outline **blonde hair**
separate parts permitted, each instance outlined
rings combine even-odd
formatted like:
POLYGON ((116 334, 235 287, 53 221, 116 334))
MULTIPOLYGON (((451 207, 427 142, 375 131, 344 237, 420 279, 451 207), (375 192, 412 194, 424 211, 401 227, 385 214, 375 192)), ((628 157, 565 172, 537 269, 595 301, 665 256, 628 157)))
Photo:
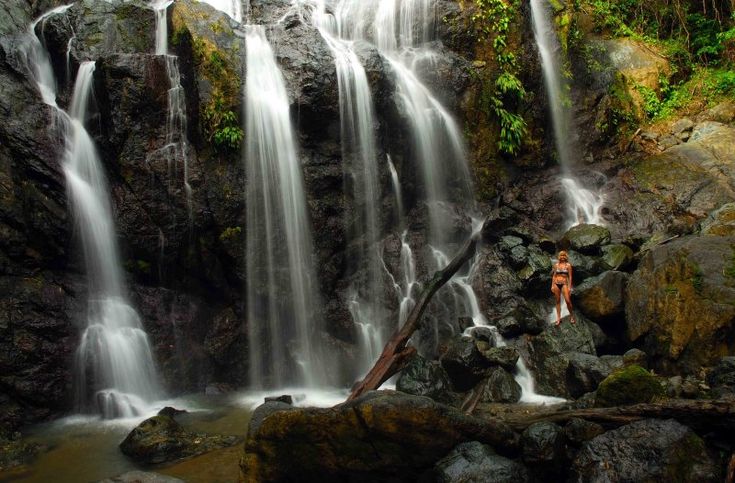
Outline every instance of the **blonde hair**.
POLYGON ((568 261, 568 255, 566 251, 564 250, 563 250, 559 252, 558 257, 560 261, 562 258, 566 258, 568 261))

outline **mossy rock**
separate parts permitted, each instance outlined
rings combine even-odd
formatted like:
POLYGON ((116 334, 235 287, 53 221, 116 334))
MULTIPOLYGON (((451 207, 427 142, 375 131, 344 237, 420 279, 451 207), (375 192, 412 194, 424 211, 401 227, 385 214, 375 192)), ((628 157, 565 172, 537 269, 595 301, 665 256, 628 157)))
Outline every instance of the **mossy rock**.
POLYGON ((612 244, 602 247, 602 261, 605 267, 611 270, 623 270, 630 265, 634 258, 634 253, 632 249, 626 245, 620 244, 612 244))
POLYGON ((570 248, 585 253, 597 252, 601 246, 609 243, 611 239, 611 235, 609 229, 600 225, 586 224, 579 224, 568 230, 564 235, 560 243, 563 247, 570 248))
POLYGON ((595 406, 600 407, 608 407, 641 403, 648 403, 664 397, 664 390, 658 379, 645 369, 637 365, 630 365, 613 373, 600 383, 596 395, 595 406))

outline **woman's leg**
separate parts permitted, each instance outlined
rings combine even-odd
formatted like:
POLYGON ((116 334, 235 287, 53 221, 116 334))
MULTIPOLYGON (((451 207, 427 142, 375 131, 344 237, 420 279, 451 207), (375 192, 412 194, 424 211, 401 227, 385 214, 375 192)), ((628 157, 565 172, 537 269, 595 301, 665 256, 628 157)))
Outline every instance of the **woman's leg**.
POLYGON ((566 304, 567 307, 570 314, 570 319, 572 323, 576 323, 576 320, 573 313, 573 309, 571 299, 569 287, 566 283, 563 287, 563 293, 566 304))
POLYGON ((556 320, 555 325, 559 325, 561 320, 561 292, 559 288, 556 284, 552 284, 552 291, 554 295, 555 299, 556 309, 556 320))

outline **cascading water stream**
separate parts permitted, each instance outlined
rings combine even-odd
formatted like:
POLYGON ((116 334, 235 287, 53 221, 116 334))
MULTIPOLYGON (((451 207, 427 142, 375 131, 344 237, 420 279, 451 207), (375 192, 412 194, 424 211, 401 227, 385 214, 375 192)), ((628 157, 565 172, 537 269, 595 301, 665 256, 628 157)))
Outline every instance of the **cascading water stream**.
POLYGON ((556 150, 562 170, 562 183, 567 199, 567 228, 581 223, 604 224, 600 212, 604 201, 601 196, 583 187, 573 175, 571 169, 574 162, 572 143, 570 142, 572 125, 569 110, 564 104, 564 98, 567 96, 558 66, 561 65, 558 54, 560 47, 557 36, 551 21, 551 13, 546 0, 531 0, 531 5, 534 34, 541 59, 542 67, 552 121, 556 150))
POLYGON ((191 223, 193 214, 192 197, 192 190, 189 180, 189 161, 191 150, 187 136, 188 122, 186 110, 186 96, 181 81, 178 56, 168 55, 168 39, 167 10, 174 0, 158 0, 151 3, 156 15, 155 54, 164 57, 167 75, 169 81, 166 137, 164 146, 155 152, 155 154, 164 156, 168 164, 169 178, 174 178, 172 175, 176 166, 181 165, 183 169, 183 181, 187 204, 188 219, 191 223))
POLYGON ((32 24, 27 38, 21 47, 30 74, 36 83, 45 103, 53 108, 57 127, 61 130, 65 143, 63 170, 67 184, 68 197, 81 238, 87 272, 89 293, 86 322, 75 357, 74 380, 77 409, 99 413, 106 418, 141 415, 146 405, 161 395, 152 352, 138 314, 128 301, 115 236, 112 213, 107 196, 109 190, 94 143, 84 126, 91 94, 95 64, 91 62, 84 62, 80 65, 68 114, 58 107, 56 101, 56 83, 47 53, 34 33, 37 23, 65 10, 68 6, 55 9, 42 16, 32 24))
POLYGON ((366 364, 358 372, 366 372, 379 355, 388 335, 396 328, 387 324, 390 314, 381 301, 382 269, 379 222, 380 190, 375 132, 376 121, 370 88, 365 70, 353 48, 352 42, 337 38, 340 28, 334 15, 327 12, 325 0, 296 0, 293 4, 304 18, 310 17, 311 22, 319 31, 333 55, 338 79, 343 165, 350 180, 355 208, 355 215, 348 222, 352 247, 355 256, 351 257, 353 273, 359 274, 359 279, 352 284, 349 306, 352 317, 358 328, 360 351, 366 364))
POLYGON ((246 195, 247 216, 246 237, 248 334, 250 343, 250 381, 254 388, 283 387, 287 384, 298 384, 313 388, 327 387, 330 382, 326 372, 328 358, 316 336, 321 333, 322 314, 317 290, 311 233, 307 215, 305 195, 284 80, 262 26, 247 26, 246 51, 245 125, 246 139, 245 159, 248 184, 246 195))

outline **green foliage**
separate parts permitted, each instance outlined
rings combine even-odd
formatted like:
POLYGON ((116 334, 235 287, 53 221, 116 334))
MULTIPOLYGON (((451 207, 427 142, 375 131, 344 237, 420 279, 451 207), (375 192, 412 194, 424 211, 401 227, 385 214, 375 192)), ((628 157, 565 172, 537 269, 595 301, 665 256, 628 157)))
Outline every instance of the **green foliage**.
POLYGON ((219 236, 220 241, 224 241, 228 240, 233 239, 240 236, 242 229, 239 225, 235 227, 227 227, 219 236))
POLYGON ((636 86, 637 91, 641 94, 644 102, 643 107, 648 119, 655 121, 667 119, 677 114, 680 109, 685 108, 696 97, 706 99, 710 105, 714 105, 723 98, 735 96, 735 71, 728 69, 723 69, 703 67, 696 67, 691 78, 674 86, 670 85, 667 79, 663 77, 659 80, 660 84, 660 93, 641 85, 636 86))
POLYGON ((653 43, 665 43, 673 40, 676 45, 676 59, 672 59, 673 63, 696 60, 707 65, 719 63, 727 43, 735 39, 735 31, 722 19, 730 13, 730 0, 714 0, 706 2, 689 2, 681 0, 589 0, 592 14, 597 31, 609 33, 617 37, 631 37, 653 43))
POLYGON ((205 108, 203 115, 208 140, 213 141, 216 149, 221 150, 225 150, 238 151, 244 136, 243 130, 240 126, 237 115, 232 111, 225 108, 224 100, 221 95, 215 95, 212 100, 205 108))
POLYGON ((500 75, 494 81, 492 89, 485 89, 480 102, 485 110, 493 113, 500 125, 500 135, 497 145, 499 152, 510 155, 515 155, 519 153, 523 144, 523 140, 527 133, 527 124, 521 115, 514 111, 524 98, 526 93, 521 81, 517 78, 518 68, 515 54, 509 49, 508 38, 514 10, 519 8, 519 0, 475 0, 477 10, 472 19, 475 24, 483 35, 492 40, 492 45, 500 71, 500 75))

